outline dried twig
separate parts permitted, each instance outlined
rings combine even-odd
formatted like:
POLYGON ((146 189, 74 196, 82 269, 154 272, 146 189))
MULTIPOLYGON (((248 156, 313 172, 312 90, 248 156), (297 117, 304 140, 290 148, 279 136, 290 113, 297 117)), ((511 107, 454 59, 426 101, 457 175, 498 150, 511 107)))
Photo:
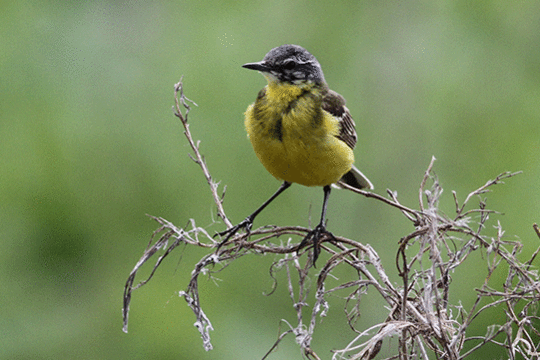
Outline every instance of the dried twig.
MULTIPOLYGON (((239 232, 220 248, 204 228, 197 227, 194 220, 190 220, 188 229, 179 228, 162 218, 152 217, 160 224, 148 247, 128 278, 124 293, 124 331, 127 331, 127 321, 132 292, 150 280, 161 263, 180 244, 206 248, 210 251, 196 263, 186 290, 179 292, 193 311, 205 350, 213 349, 210 339, 211 322, 200 305, 198 280, 201 273, 211 276, 217 263, 221 270, 240 257, 253 254, 274 254, 276 259, 270 269, 270 276, 275 280, 271 295, 277 286, 275 273, 283 270, 287 273, 289 296, 296 314, 295 322, 283 320, 288 329, 281 333, 262 359, 267 359, 285 336, 293 334, 306 359, 320 359, 313 349, 312 341, 318 319, 327 316, 330 308, 327 298, 337 292, 348 292, 343 303, 348 322, 343 326, 352 328, 357 334, 344 349, 334 351, 333 359, 373 359, 381 350, 389 338, 399 338, 392 359, 424 359, 435 358, 455 360, 474 357, 487 344, 498 346, 513 360, 518 353, 523 359, 538 359, 540 332, 532 325, 539 320, 535 310, 540 298, 540 281, 532 262, 540 251, 540 246, 529 260, 523 262, 518 259, 522 247, 519 242, 507 240, 500 222, 495 224, 496 236, 486 236, 485 230, 495 212, 488 209, 482 195, 498 184, 519 173, 505 172, 468 194, 462 203, 453 191, 456 214, 451 218, 439 212, 438 204, 443 191, 433 172, 435 158, 433 157, 422 179, 419 189, 418 210, 401 204, 395 192, 387 190, 388 198, 374 193, 354 189, 344 184, 339 185, 366 197, 379 201, 399 211, 411 222, 412 230, 401 238, 396 248, 396 270, 401 279, 400 284, 393 284, 374 247, 354 240, 336 236, 321 245, 321 250, 330 256, 320 269, 314 286, 311 262, 304 256, 311 253, 310 249, 299 249, 299 242, 310 230, 303 227, 262 227, 251 231, 250 235, 239 232), (470 254, 483 250, 487 264, 484 283, 471 285, 471 291, 476 291, 476 302, 467 310, 460 304, 451 302, 452 283, 451 276, 457 268, 471 262, 470 254), (362 298, 368 292, 375 292, 381 299, 381 309, 388 309, 386 317, 366 330, 356 329, 362 298), (497 309, 507 317, 505 323, 488 326, 485 336, 470 336, 467 329, 489 309, 497 309), (133 286, 138 269, 160 250, 165 251, 158 258, 149 277, 133 286), (333 271, 346 266, 358 276, 354 279, 330 286, 333 271), (490 278, 503 264, 509 269, 502 287, 490 278), (309 305, 307 293, 315 286, 314 305, 309 305), (310 312, 309 321, 305 324, 306 312, 310 312), (286 235, 288 242, 277 239, 286 235), (479 199, 477 206, 472 200, 479 199)), ((199 148, 200 143, 193 140, 187 120, 191 101, 185 97, 181 80, 175 87, 175 115, 180 119, 193 153, 190 157, 200 166, 207 182, 219 215, 227 227, 231 226, 223 207, 223 196, 218 195, 218 183, 213 181, 199 148)), ((534 229, 540 239, 540 230, 535 223, 534 229)), ((376 242, 390 244, 392 240, 381 240, 376 242)))

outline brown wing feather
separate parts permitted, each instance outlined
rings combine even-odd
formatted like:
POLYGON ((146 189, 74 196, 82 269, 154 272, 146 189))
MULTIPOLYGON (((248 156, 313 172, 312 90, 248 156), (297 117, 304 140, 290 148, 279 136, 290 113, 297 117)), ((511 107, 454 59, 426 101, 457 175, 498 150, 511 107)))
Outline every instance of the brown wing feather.
POLYGON ((324 110, 336 117, 339 121, 340 129, 340 133, 337 137, 348 145, 353 150, 357 141, 357 137, 355 129, 355 124, 348 109, 345 105, 345 99, 333 90, 329 90, 325 96, 324 95, 322 106, 324 110))

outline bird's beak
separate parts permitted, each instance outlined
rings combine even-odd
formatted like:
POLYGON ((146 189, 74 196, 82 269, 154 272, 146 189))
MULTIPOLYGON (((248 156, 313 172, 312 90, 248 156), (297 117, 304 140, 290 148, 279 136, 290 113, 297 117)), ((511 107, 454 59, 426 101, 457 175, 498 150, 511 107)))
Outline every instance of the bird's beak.
POLYGON ((256 70, 262 72, 269 72, 270 70, 270 68, 265 62, 261 61, 260 62, 250 63, 249 63, 242 65, 242 67, 253 70, 256 70))

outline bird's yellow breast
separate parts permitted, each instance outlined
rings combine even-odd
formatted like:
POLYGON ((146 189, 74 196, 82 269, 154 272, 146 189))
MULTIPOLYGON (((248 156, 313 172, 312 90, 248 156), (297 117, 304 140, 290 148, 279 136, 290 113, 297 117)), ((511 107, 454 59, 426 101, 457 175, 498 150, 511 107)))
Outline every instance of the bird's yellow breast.
POLYGON ((322 97, 321 90, 312 84, 295 85, 271 82, 266 88, 265 94, 259 97, 255 103, 249 106, 245 114, 245 124, 248 135, 256 154, 263 165, 272 175, 281 180, 297 183, 307 186, 325 186, 337 182, 344 174, 350 170, 354 161, 353 151, 341 140, 336 137, 340 132, 338 119, 322 109, 322 97))

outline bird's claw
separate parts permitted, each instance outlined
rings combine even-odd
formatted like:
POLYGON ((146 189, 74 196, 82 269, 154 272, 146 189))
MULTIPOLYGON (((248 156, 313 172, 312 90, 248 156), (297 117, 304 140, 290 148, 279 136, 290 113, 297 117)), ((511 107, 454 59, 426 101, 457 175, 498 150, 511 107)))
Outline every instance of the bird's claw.
POLYGON ((311 242, 313 245, 313 266, 315 267, 316 260, 317 260, 320 253, 320 249, 321 239, 323 235, 325 235, 334 240, 336 240, 333 234, 327 230, 322 224, 320 224, 317 226, 307 234, 299 245, 298 249, 301 249, 306 246, 311 242))
POLYGON ((249 235, 251 231, 253 220, 252 220, 248 217, 241 222, 234 226, 224 231, 216 233, 214 237, 218 235, 221 237, 225 236, 225 238, 220 242, 219 247, 223 246, 224 244, 242 228, 246 230, 246 234, 249 235))

